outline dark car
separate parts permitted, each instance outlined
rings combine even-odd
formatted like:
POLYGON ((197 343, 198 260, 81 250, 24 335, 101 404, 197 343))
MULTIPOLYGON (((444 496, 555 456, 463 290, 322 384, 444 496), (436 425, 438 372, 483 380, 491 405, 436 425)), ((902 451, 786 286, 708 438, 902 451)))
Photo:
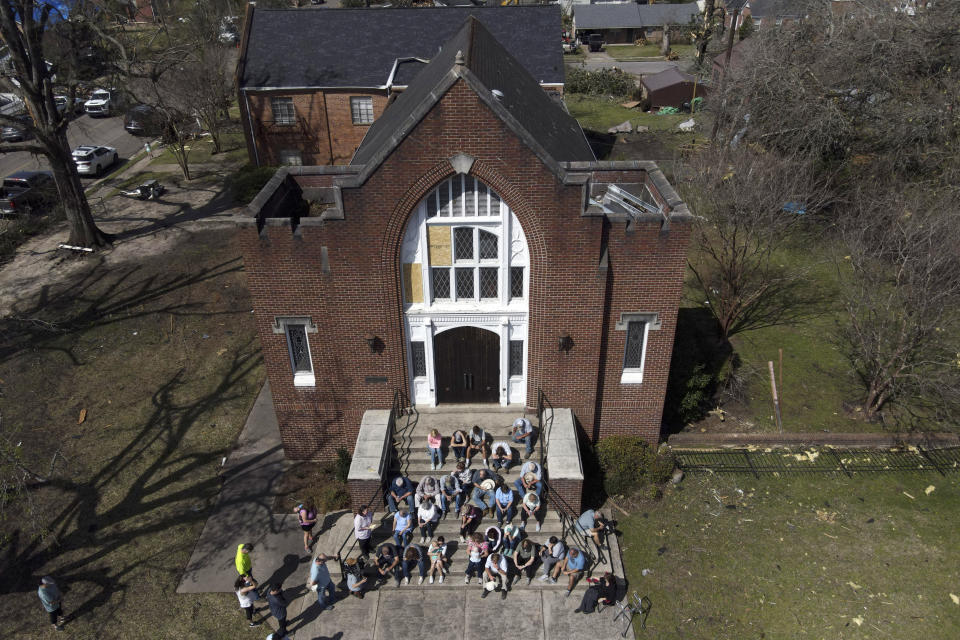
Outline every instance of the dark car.
POLYGON ((0 190, 0 215, 8 216, 23 213, 34 213, 46 208, 56 200, 56 188, 52 173, 48 171, 20 171, 4 178, 0 190))
POLYGON ((137 105, 128 110, 124 119, 124 128, 133 135, 158 135, 162 133, 163 127, 163 123, 162 114, 153 107, 146 105, 137 105))
POLYGON ((590 52, 598 52, 602 50, 604 43, 602 34, 597 33, 593 33, 588 35, 588 44, 590 52))
POLYGON ((0 129, 0 139, 4 142, 15 142, 22 141, 30 137, 29 127, 31 123, 30 116, 26 115, 16 116, 18 123, 5 122, 0 129))

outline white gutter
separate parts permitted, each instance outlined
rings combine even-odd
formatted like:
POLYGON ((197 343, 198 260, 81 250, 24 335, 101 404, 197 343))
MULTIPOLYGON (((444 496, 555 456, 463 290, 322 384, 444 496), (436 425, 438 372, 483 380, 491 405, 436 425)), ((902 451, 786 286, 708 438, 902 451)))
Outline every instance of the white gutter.
POLYGON ((401 58, 396 58, 386 81, 386 85, 379 88, 385 89, 389 92, 393 86, 394 78, 399 65, 402 62, 416 61, 421 63, 428 64, 430 60, 417 57, 405 57, 401 58))

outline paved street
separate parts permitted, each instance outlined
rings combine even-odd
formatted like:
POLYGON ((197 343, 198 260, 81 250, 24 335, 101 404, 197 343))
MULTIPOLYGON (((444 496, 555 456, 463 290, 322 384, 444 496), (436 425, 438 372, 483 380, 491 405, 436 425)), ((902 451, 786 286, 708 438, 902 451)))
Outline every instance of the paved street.
MULTIPOLYGON (((123 127, 123 115, 106 118, 92 118, 85 114, 75 118, 70 124, 68 130, 68 139, 72 148, 84 144, 102 145, 116 147, 121 160, 110 171, 115 171, 125 166, 131 156, 142 147, 149 138, 138 138, 127 133, 123 127)), ((0 176, 6 176, 21 170, 45 169, 49 166, 45 158, 25 152, 16 152, 0 155, 0 176)), ((81 177, 84 184, 92 183, 96 177, 81 177)))
POLYGON ((620 62, 605 53, 588 53, 586 58, 583 63, 587 69, 593 71, 605 68, 618 68, 637 77, 658 73, 667 69, 682 66, 679 62, 662 60, 629 62, 620 62))

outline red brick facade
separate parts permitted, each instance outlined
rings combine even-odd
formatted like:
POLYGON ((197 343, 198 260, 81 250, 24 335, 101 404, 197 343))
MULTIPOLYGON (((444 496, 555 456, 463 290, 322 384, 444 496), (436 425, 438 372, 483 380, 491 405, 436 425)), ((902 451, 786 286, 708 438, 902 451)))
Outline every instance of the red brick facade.
POLYGON ((374 118, 380 117, 387 104, 386 92, 378 92, 335 89, 319 90, 305 90, 241 91, 242 113, 247 125, 244 129, 250 161, 260 166, 276 166, 284 163, 281 159, 281 151, 298 151, 303 165, 324 165, 347 164, 369 128, 369 124, 353 124, 350 97, 369 97, 372 101, 374 118), (275 97, 292 98, 295 112, 295 124, 276 124, 270 101, 275 97))
MULTIPOLYGON (((453 171, 449 159, 458 152, 474 157, 471 173, 492 187, 512 209, 525 231, 530 257, 527 399, 533 405, 541 388, 554 407, 571 407, 590 440, 621 433, 638 434, 655 443, 658 438, 689 232, 686 216, 673 221, 666 233, 658 220, 637 223, 634 230, 601 214, 584 215, 584 185, 563 183, 460 79, 360 187, 342 190, 344 220, 302 219, 293 233, 289 219, 271 219, 258 235, 257 226, 240 227, 239 234, 262 347, 287 456, 291 458, 330 458, 340 445, 352 450, 364 410, 390 407, 394 389, 408 390, 399 252, 405 225, 416 204, 453 171), (285 334, 273 332, 275 316, 310 316, 318 331, 309 335, 316 387, 294 387, 285 334), (642 384, 620 384, 627 332, 615 328, 622 312, 657 313, 663 327, 649 332, 642 384), (558 350, 558 335, 567 332, 574 342, 568 353, 558 350), (370 332, 382 341, 383 349, 373 353, 363 337, 370 332), (323 251, 328 256, 329 274, 322 273, 323 251)), ((643 170, 594 173, 594 180, 650 183, 643 170)), ((329 176, 298 176, 301 187, 330 183, 329 176)), ((580 491, 570 486, 570 501, 580 491)))

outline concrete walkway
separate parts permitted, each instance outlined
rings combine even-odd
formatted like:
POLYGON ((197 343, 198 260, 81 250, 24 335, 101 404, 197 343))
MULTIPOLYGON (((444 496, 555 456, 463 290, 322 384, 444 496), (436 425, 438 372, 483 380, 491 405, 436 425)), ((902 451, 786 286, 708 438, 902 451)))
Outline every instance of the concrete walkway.
MULTIPOLYGON (((289 604, 288 629, 293 640, 391 640, 395 639, 478 640, 507 637, 531 640, 619 638, 626 625, 622 618, 614 623, 615 608, 608 608, 598 615, 574 614, 584 590, 582 582, 568 598, 563 589, 544 589, 541 582, 515 587, 504 601, 496 593, 482 600, 480 587, 462 585, 462 561, 452 567, 447 584, 394 587, 392 582, 362 599, 348 598, 341 590, 333 611, 320 611, 315 594, 305 589, 311 557, 303 551, 302 536, 294 514, 272 514, 273 497, 285 463, 268 384, 264 384, 237 443, 224 468, 224 482, 219 499, 205 525, 176 592, 181 593, 216 592, 234 600, 232 584, 235 579, 234 556, 239 542, 253 542, 253 575, 262 583, 281 581, 289 604)), ((325 515, 314 550, 333 555, 352 533, 352 515, 343 511, 325 515)), ((241 615, 237 615, 237 634, 265 637, 276 625, 271 617, 251 635, 241 615)), ((269 612, 261 601, 261 615, 269 612)))

